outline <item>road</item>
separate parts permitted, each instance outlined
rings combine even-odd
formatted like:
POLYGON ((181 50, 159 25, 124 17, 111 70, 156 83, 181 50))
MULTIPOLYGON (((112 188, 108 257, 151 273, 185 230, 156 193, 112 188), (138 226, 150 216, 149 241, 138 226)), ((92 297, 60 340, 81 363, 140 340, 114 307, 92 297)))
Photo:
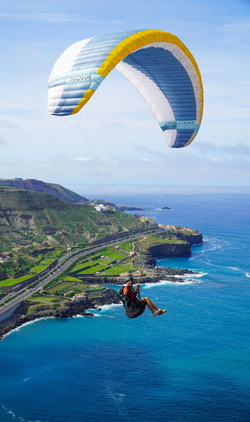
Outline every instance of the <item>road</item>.
MULTIPOLYGON (((142 234, 137 234, 110 243, 95 247, 91 247, 90 249, 80 252, 75 255, 75 252, 68 254, 60 259, 59 260, 57 266, 53 268, 49 274, 42 280, 36 284, 33 288, 26 290, 26 287, 21 291, 17 293, 12 293, 12 298, 14 295, 14 298, 4 305, 0 306, 0 319, 4 320, 4 314, 6 314, 6 319, 13 307, 15 309, 21 302, 40 290, 47 284, 55 278, 64 271, 73 263, 79 258, 88 254, 105 248, 108 246, 113 246, 126 241, 135 239, 141 236, 142 234)), ((157 229, 148 234, 148 235, 165 231, 165 229, 157 229)), ((6 301, 5 297, 0 303, 6 301)))

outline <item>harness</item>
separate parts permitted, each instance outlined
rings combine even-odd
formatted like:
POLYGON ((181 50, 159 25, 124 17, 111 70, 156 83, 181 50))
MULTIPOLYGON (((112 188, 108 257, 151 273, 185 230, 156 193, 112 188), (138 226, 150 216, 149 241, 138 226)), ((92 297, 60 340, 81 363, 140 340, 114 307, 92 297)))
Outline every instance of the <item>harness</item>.
POLYGON ((121 298, 121 300, 125 309, 129 309, 128 308, 133 300, 134 303, 139 302, 136 296, 137 295, 139 299, 141 299, 140 295, 140 291, 134 291, 133 287, 128 287, 129 294, 127 295, 124 294, 124 290, 125 288, 126 287, 122 286, 119 291, 119 295, 121 298))

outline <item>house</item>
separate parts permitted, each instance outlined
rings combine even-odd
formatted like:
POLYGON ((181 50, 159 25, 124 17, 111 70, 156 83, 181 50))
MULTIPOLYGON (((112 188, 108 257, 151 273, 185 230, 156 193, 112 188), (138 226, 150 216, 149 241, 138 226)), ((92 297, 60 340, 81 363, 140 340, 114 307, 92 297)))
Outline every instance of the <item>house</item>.
POLYGON ((102 204, 99 204, 94 207, 97 211, 106 211, 106 207, 102 204))
POLYGON ((85 293, 76 293, 72 298, 73 301, 80 300, 86 300, 87 298, 85 293))
POLYGON ((101 204, 97 204, 99 205, 94 206, 95 210, 105 212, 110 211, 114 211, 116 210, 114 206, 112 206, 101 204))

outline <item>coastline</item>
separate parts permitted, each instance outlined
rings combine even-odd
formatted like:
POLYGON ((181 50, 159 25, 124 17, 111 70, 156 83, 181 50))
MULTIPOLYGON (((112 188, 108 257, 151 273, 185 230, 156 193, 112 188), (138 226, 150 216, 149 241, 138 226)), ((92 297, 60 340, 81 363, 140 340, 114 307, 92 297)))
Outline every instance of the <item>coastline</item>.
MULTIPOLYGON (((90 310, 113 304, 120 304, 121 300, 116 290, 108 288, 107 286, 120 286, 126 283, 127 275, 112 276, 98 275, 86 275, 79 279, 90 286, 99 285, 105 288, 97 290, 93 295, 85 294, 84 300, 73 301, 69 298, 66 298, 59 294, 52 296, 52 301, 39 303, 36 307, 32 306, 32 300, 29 298, 21 302, 12 315, 0 322, 0 341, 8 333, 23 325, 36 320, 44 318, 66 318, 80 316, 84 316, 91 317, 96 316, 90 310)), ((202 235, 199 231, 178 227, 161 225, 166 229, 174 236, 174 240, 169 242, 156 238, 157 241, 152 243, 151 246, 147 247, 145 258, 145 266, 142 273, 138 271, 133 271, 134 282, 146 286, 150 287, 154 284, 161 283, 186 283, 185 277, 188 278, 188 283, 200 283, 196 280, 202 275, 187 269, 161 268, 156 266, 156 259, 162 257, 191 256, 191 246, 201 244, 202 242, 202 235), (186 243, 176 242, 177 237, 186 243)))
MULTIPOLYGON (((79 316, 86 317, 96 317, 91 310, 101 308, 104 306, 108 306, 121 304, 120 297, 116 291, 106 287, 101 296, 83 301, 76 301, 78 302, 68 301, 61 309, 42 309, 38 312, 31 313, 27 313, 27 301, 22 302, 12 315, 0 322, 0 341, 9 333, 22 326, 33 321, 46 318, 70 318, 79 316)), ((152 273, 149 275, 135 278, 135 282, 139 282, 144 286, 161 283, 160 281, 174 283, 186 283, 184 277, 188 277, 188 282, 200 283, 196 280, 192 280, 192 277, 196 278, 201 276, 197 273, 186 269, 177 269, 156 267, 152 270, 147 270, 152 273)), ((95 279, 95 283, 106 284, 118 286, 124 284, 124 280, 121 276, 116 279, 108 280, 104 283, 104 281, 101 277, 99 280, 95 279)))

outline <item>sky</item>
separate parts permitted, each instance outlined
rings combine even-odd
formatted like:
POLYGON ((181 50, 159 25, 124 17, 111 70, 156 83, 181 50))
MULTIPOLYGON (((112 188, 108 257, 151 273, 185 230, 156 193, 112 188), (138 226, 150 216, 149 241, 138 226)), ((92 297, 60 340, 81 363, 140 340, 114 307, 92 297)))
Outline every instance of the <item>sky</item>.
POLYGON ((112 188, 119 191, 120 186, 136 185, 138 190, 148 189, 154 191, 165 188, 173 190, 176 185, 186 186, 235 187, 250 188, 250 0, 173 0, 159 0, 154 2, 145 0, 103 1, 88 2, 84 0, 46 0, 42 2, 26 0, 12 0, 1 5, 0 20, 1 53, 0 74, 1 93, 0 114, 0 178, 32 178, 72 187, 81 194, 99 190, 105 192, 112 188), (195 140, 189 147, 178 150, 168 148, 165 138, 153 115, 136 90, 117 71, 111 72, 92 99, 77 115, 63 118, 47 115, 47 98, 48 78, 55 62, 65 49, 75 42, 94 36, 131 29, 159 29, 175 34, 191 51, 199 66, 204 86, 204 113, 200 130, 195 140))

